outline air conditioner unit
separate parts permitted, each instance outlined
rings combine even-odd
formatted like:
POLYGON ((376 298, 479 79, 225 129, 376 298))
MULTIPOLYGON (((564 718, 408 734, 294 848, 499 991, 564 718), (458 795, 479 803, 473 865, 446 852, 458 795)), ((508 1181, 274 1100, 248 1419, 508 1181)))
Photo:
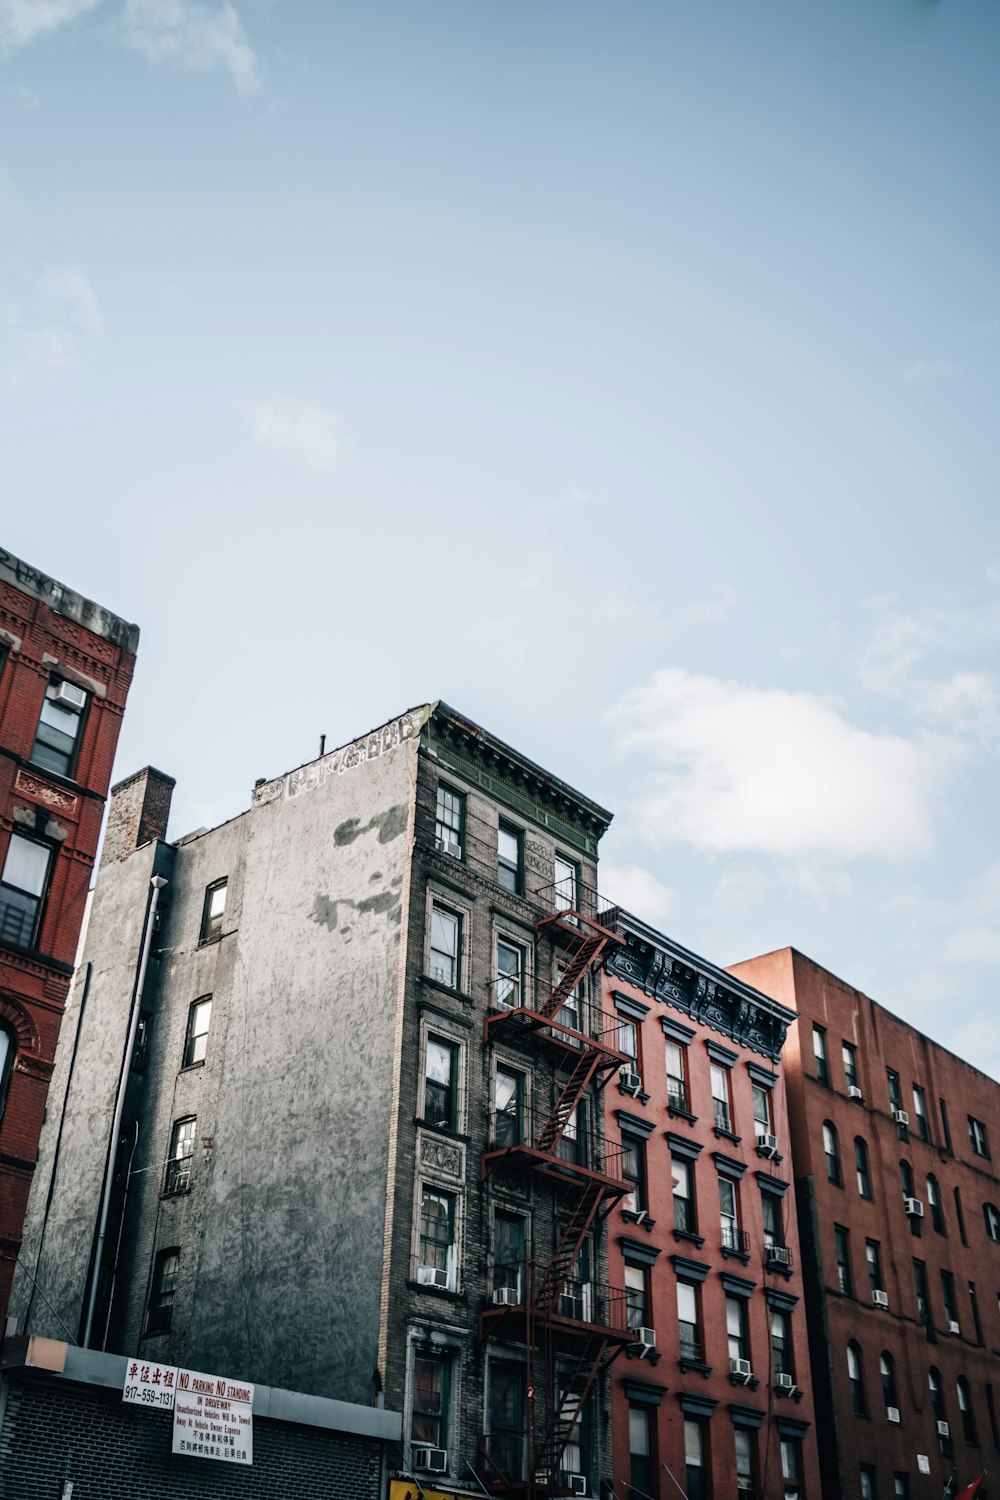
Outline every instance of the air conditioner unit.
POLYGON ((909 1124, 909 1116, 906 1110, 899 1108, 895 1108, 892 1112, 893 1119, 896 1124, 907 1128, 909 1124))
POLYGON ((954 1320, 948 1320, 948 1332, 952 1334, 960 1334, 960 1325, 958 1321, 954 1320))
POLYGON ((744 1358, 730 1358, 730 1370, 731 1374, 741 1379, 744 1383, 748 1383, 753 1377, 752 1367, 749 1360, 744 1358))
POLYGON ((850 1099, 859 1101, 863 1101, 863 1091, 858 1085, 850 1085, 847 1090, 847 1094, 850 1099))
POLYGON ((495 1305, 506 1306, 517 1306, 519 1301, 518 1290, 514 1287, 507 1286, 503 1287, 494 1287, 492 1294, 492 1300, 495 1305))
POLYGON ((50 685, 46 695, 50 700, 76 712, 81 712, 86 705, 87 697, 85 690, 71 683, 63 681, 50 685))
POLYGON ((900 1413, 899 1409, 893 1406, 886 1406, 886 1418, 888 1422, 895 1424, 900 1424, 900 1413))
POLYGON ((446 1450, 430 1447, 418 1447, 413 1450, 413 1468, 418 1471, 441 1474, 447 1473, 448 1457, 446 1450))
POLYGON ((447 1269, 420 1265, 417 1269, 417 1280, 418 1284, 431 1286, 439 1288, 448 1289, 449 1285, 449 1274, 447 1269))
POLYGON ((776 1375, 775 1381, 776 1389, 787 1393, 791 1392, 796 1388, 792 1374, 781 1372, 776 1375))
POLYGON ((884 1290, 876 1289, 872 1293, 872 1299, 875 1306, 887 1309, 889 1304, 887 1294, 884 1290))
POLYGON ((939 1437, 946 1438, 950 1437, 950 1429, 948 1421, 937 1421, 936 1426, 936 1430, 939 1437))
POLYGON ((904 1205, 905 1211, 909 1216, 919 1218, 924 1217, 924 1206, 921 1200, 904 1196, 904 1205))
POLYGON ((584 1496, 587 1492, 587 1480, 585 1475, 566 1471, 564 1475, 565 1482, 572 1494, 584 1496))
POLYGON ((778 1143, 775 1135, 767 1132, 759 1132, 756 1137, 757 1149, 764 1151, 773 1158, 778 1153, 778 1143))
POLYGON ((775 1265, 782 1265, 787 1267, 790 1265, 791 1257, 788 1247, 777 1245, 766 1246, 765 1255, 767 1263, 775 1265))
POLYGON ((654 1329, 647 1327, 640 1327, 635 1330, 636 1337, 636 1341, 640 1348, 640 1353, 643 1357, 646 1353, 656 1350, 656 1333, 654 1329))
POLYGON ((446 835, 437 839, 437 846, 439 850, 457 859, 461 859, 462 855, 462 847, 458 840, 446 835))
POLYGON ((638 1093, 641 1087, 641 1079, 639 1075, 626 1066, 622 1066, 619 1071, 620 1083, 622 1088, 627 1092, 634 1094, 638 1093))

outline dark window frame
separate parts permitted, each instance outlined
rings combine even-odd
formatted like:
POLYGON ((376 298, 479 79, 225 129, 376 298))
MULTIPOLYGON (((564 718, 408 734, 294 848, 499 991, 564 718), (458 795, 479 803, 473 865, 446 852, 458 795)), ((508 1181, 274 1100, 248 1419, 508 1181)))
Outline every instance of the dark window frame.
POLYGON ((161 1249, 155 1258, 144 1331, 146 1338, 171 1332, 173 1308, 176 1295, 176 1284, 179 1268, 181 1250, 178 1245, 161 1249))
POLYGON ((207 1052, 207 1041, 211 1025, 212 1003, 212 994, 197 997, 189 1006, 185 1037, 182 1067, 187 1068, 204 1065, 207 1052), (207 1007, 208 1020, 203 1030, 195 1031, 195 1024, 207 1007))
POLYGON ((0 944, 20 952, 37 953, 53 877, 58 847, 25 831, 18 825, 11 832, 0 868, 0 944), (15 839, 45 850, 46 864, 40 892, 29 891, 4 878, 15 839), (4 891, 15 893, 21 899, 10 904, 12 910, 30 911, 30 927, 27 938, 13 935, 13 923, 8 933, 6 919, 7 903, 2 900, 4 891))
POLYGON ((464 862, 466 853, 466 794, 442 781, 437 785, 435 812, 435 848, 451 857, 464 862), (443 804, 443 798, 451 798, 456 805, 455 809, 443 804), (457 855, 448 845, 455 842, 459 845, 457 855), (457 828, 452 820, 457 815, 457 828))
MULTIPOLYGON (((68 781, 75 780, 94 694, 68 679, 55 674, 48 681, 36 725, 35 734, 28 758, 29 762, 47 775, 52 775, 68 781), (83 692, 86 700, 81 708, 68 710, 76 722, 77 730, 68 751, 61 751, 55 746, 41 740, 42 757, 38 755, 45 703, 55 702, 48 689, 57 688, 63 681, 83 692), (64 760, 65 764, 61 766, 52 765, 45 755, 64 760)), ((50 724, 45 726, 63 737, 69 738, 65 731, 50 724)))
POLYGON ((204 945, 218 941, 222 935, 222 927, 228 902, 228 877, 223 877, 210 883, 205 890, 199 940, 199 945, 204 945), (215 894, 221 890, 225 893, 220 911, 214 913, 212 909, 215 894))
POLYGON ((524 830, 502 818, 498 821, 497 852, 497 884, 509 893, 519 896, 524 895, 524 830), (501 853, 500 841, 501 835, 506 835, 516 842, 516 866, 501 853))

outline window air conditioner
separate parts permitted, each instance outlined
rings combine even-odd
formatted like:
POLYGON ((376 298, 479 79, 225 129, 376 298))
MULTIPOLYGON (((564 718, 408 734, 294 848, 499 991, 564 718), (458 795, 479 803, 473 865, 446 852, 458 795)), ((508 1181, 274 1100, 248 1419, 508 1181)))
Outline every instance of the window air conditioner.
POLYGON ((960 1334, 960 1323, 956 1320, 948 1320, 948 1332, 952 1334, 960 1334))
POLYGON ((772 1245, 765 1248, 765 1257, 768 1264, 777 1265, 789 1266, 791 1257, 788 1247, 779 1245, 772 1245))
POLYGON ((906 1110, 899 1108, 895 1108, 892 1112, 893 1119, 896 1124, 907 1128, 909 1124, 909 1116, 906 1110))
POLYGON ((944 1438, 948 1438, 950 1435, 950 1428, 947 1421, 937 1421, 936 1426, 936 1430, 939 1437, 944 1438))
POLYGON ((875 1306, 887 1309, 889 1305, 887 1293, 883 1290, 879 1289, 875 1289, 872 1293, 873 1302, 875 1306))
POLYGON ((517 1306, 519 1299, 516 1287, 506 1286, 504 1287, 494 1287, 492 1295, 492 1300, 495 1305, 506 1306, 517 1306))
POLYGON ((462 848, 460 843, 452 837, 445 835, 436 840, 439 851, 443 852, 456 859, 461 859, 462 855, 462 848))
POLYGON ((757 1149, 766 1153, 771 1157, 777 1156, 778 1146, 777 1138, 774 1134, 764 1131, 758 1131, 756 1138, 757 1149))
POLYGON ((730 1358, 730 1369, 731 1375, 738 1377, 746 1384, 753 1378, 752 1368, 749 1360, 744 1358, 730 1358))
POLYGON ((863 1091, 858 1085, 850 1085, 847 1090, 848 1097, 853 1100, 862 1101, 863 1099, 863 1091))
POLYGON ((420 1265, 417 1269, 417 1280, 418 1284, 431 1286, 439 1288, 448 1289, 449 1285, 449 1274, 447 1269, 420 1265))
POLYGON ((640 1327, 635 1330, 636 1334, 636 1341, 639 1346, 642 1356, 656 1349, 656 1333, 654 1329, 647 1327, 640 1327))
POLYGON ((413 1469, 425 1472, 443 1474, 447 1472, 448 1464, 448 1456, 446 1450, 430 1447, 418 1447, 413 1450, 413 1469))
POLYGON ((924 1217, 924 1205, 919 1199, 904 1196, 904 1203, 905 1211, 909 1216, 919 1218, 924 1217))
POLYGON ((641 1078, 637 1073, 625 1066, 622 1066, 619 1071, 621 1087, 627 1092, 634 1094, 638 1093, 641 1087, 641 1078))
POLYGON ((792 1392, 795 1388, 794 1380, 791 1374, 785 1372, 781 1372, 776 1375, 775 1383, 777 1390, 788 1393, 792 1392))
POLYGON ((566 1477, 572 1494, 583 1496, 587 1494, 587 1477, 581 1474, 567 1473, 566 1477))
POLYGON ((888 1422, 899 1425, 900 1421, 900 1413, 899 1409, 893 1406, 886 1406, 886 1418, 888 1422))
POLYGON ((76 712, 81 712, 86 705, 87 697, 85 690, 64 680, 50 686, 46 694, 52 701, 76 712))

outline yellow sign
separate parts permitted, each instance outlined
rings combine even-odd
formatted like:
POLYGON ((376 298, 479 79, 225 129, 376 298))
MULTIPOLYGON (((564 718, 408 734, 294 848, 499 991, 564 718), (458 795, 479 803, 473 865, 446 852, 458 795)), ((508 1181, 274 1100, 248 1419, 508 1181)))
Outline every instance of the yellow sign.
POLYGON ((421 1482, 419 1488, 415 1480, 395 1479, 390 1482, 390 1500, 468 1500, 468 1496, 460 1496, 453 1492, 447 1492, 429 1488, 421 1482))

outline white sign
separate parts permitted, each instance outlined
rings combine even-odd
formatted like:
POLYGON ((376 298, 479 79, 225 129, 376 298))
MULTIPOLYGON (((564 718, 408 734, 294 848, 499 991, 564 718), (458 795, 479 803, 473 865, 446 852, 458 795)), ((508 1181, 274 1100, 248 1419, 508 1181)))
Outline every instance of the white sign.
POLYGON ((253 1456, 252 1404, 255 1386, 180 1368, 176 1375, 172 1453, 252 1465, 253 1456))
POLYGON ((174 1408, 174 1397, 177 1368, 130 1358, 127 1364, 123 1393, 123 1400, 128 1403, 138 1404, 154 1408, 170 1410, 174 1408))
POLYGON ((917 1457, 918 1467, 918 1471, 923 1474, 930 1474, 931 1470, 929 1456, 918 1453, 917 1457))

